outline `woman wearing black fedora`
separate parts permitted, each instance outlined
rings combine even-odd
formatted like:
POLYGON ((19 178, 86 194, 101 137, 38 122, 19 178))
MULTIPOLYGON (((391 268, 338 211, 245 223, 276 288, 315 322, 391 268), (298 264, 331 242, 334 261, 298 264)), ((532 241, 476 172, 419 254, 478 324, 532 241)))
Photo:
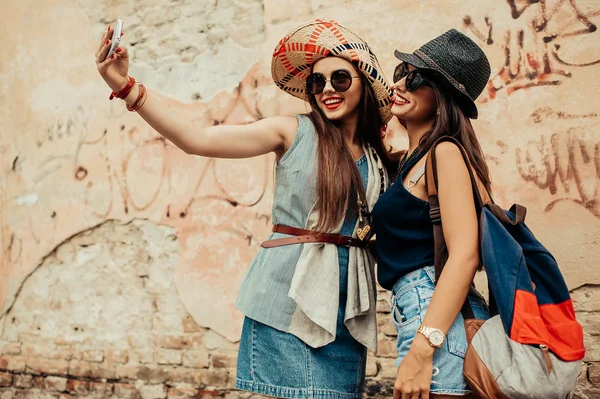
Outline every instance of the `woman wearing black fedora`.
POLYGON ((361 399, 364 385, 367 349, 377 350, 377 331, 374 264, 367 245, 372 233, 370 209, 388 185, 387 170, 391 164, 383 143, 382 129, 391 116, 391 90, 371 49, 360 37, 334 21, 316 20, 298 27, 285 36, 275 48, 272 61, 272 76, 276 85, 284 91, 309 102, 312 109, 308 114, 270 117, 248 125, 198 127, 175 113, 158 98, 128 76, 129 58, 126 47, 120 46, 114 56, 106 60, 112 32, 110 26, 96 52, 97 69, 113 92, 110 96, 124 99, 130 111, 135 111, 157 131, 187 153, 207 157, 242 158, 274 153, 276 158, 272 219, 274 233, 264 243, 249 268, 235 305, 245 316, 239 350, 236 379, 238 389, 281 398, 361 399))
POLYGON ((395 97, 391 112, 406 124, 410 146, 399 164, 394 183, 379 200, 373 211, 377 241, 378 279, 381 286, 393 292, 393 321, 397 331, 398 369, 393 398, 439 398, 472 395, 462 373, 467 341, 460 311, 467 297, 477 319, 487 319, 489 315, 485 302, 471 286, 472 281, 479 264, 478 241, 478 224, 469 171, 458 146, 448 141, 441 142, 435 149, 439 204, 449 256, 441 275, 435 282, 434 259, 434 236, 424 175, 426 161, 433 143, 443 136, 451 136, 464 146, 473 170, 488 190, 491 186, 488 168, 470 120, 477 118, 478 112, 474 101, 486 87, 490 74, 489 63, 483 51, 470 39, 456 30, 450 30, 430 41, 410 55, 396 51, 396 57, 402 61, 396 68, 394 74, 395 97))

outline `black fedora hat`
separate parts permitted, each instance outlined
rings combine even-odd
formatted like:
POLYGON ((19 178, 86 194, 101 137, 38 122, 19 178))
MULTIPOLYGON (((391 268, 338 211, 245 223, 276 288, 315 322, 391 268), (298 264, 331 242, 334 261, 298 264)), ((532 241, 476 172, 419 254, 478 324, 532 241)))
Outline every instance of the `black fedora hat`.
POLYGON ((399 59, 408 63, 420 69, 434 70, 440 74, 457 90, 462 101, 466 106, 465 112, 471 119, 476 119, 478 115, 477 107, 474 102, 485 88, 489 79, 491 71, 489 62, 484 52, 474 41, 455 29, 452 29, 426 43, 412 54, 395 51, 395 56, 399 59))

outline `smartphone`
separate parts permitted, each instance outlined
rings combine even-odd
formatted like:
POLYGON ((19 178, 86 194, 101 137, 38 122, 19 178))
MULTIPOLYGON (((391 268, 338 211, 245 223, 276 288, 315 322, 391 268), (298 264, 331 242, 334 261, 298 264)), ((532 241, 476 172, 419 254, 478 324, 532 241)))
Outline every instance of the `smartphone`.
POLYGON ((122 19, 118 19, 115 25, 111 41, 111 45, 109 50, 105 59, 109 58, 114 54, 120 43, 121 38, 121 34, 123 26, 123 21, 122 19))

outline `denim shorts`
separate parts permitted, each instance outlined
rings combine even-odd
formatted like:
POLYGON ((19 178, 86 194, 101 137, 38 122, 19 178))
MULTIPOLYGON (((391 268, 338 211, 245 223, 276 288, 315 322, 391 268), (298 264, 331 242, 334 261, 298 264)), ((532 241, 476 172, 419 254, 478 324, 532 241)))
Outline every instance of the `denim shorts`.
POLYGON ((305 398, 326 399, 361 399, 364 385, 367 352, 365 347, 348 335, 337 336, 335 342, 319 348, 312 348, 290 333, 283 332, 249 318, 245 318, 238 357, 236 384, 236 388, 264 395, 280 398, 301 399, 305 398))
MULTIPOLYGON (((434 266, 428 266, 410 273, 398 280, 393 287, 392 308, 392 319, 398 335, 397 342, 398 357, 396 363, 398 367, 402 360, 407 354, 429 306, 434 290, 434 266)), ((463 315, 459 314, 446 336, 446 340, 442 347, 436 350, 433 359, 433 371, 431 385, 431 393, 442 395, 465 395, 471 392, 462 373, 467 344, 463 315)), ((485 301, 477 291, 473 288, 469 294, 469 302, 477 319, 489 319, 489 312, 485 301)))

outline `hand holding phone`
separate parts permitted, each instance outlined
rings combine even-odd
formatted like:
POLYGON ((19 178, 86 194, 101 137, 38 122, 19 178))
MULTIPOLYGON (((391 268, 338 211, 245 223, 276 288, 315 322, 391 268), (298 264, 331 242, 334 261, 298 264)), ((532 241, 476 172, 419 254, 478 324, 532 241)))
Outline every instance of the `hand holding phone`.
POLYGON ((105 59, 109 59, 114 54, 120 43, 122 30, 123 26, 123 21, 122 19, 118 19, 115 25, 113 33, 111 40, 111 46, 109 50, 105 59))

